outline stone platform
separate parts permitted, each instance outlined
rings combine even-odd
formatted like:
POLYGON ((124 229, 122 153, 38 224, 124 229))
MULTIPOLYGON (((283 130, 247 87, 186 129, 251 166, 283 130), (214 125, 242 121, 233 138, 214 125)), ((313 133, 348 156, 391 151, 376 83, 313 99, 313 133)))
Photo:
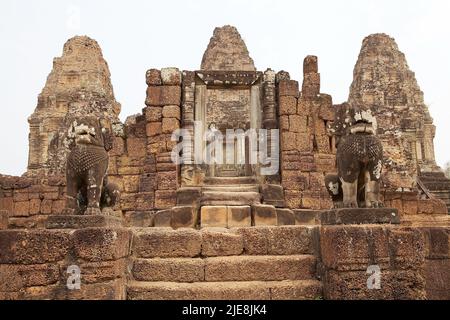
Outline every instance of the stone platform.
POLYGON ((117 217, 113 216, 99 215, 54 215, 48 217, 44 226, 48 229, 80 229, 94 227, 100 227, 104 228, 109 227, 120 227, 123 225, 122 218, 117 217))
POLYGON ((340 209, 335 209, 327 211, 323 211, 320 215, 320 220, 322 225, 329 225, 372 224, 400 224, 400 216, 398 210, 394 208, 378 208, 374 209, 368 208, 344 208, 340 209))

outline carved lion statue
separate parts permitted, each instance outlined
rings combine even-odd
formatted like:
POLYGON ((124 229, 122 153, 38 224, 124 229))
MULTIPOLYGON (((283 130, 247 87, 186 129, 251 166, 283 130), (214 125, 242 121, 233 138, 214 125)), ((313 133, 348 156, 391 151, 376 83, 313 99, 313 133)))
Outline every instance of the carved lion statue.
POLYGON ((69 128, 67 137, 68 137, 70 152, 67 159, 66 171, 67 189, 67 207, 66 212, 72 214, 83 212, 88 215, 101 214, 101 208, 112 206, 118 201, 119 196, 119 192, 117 188, 114 184, 108 183, 107 177, 108 161, 109 160, 108 151, 112 149, 112 136, 110 130, 102 126, 99 118, 94 116, 88 116, 80 118, 75 118, 69 128))
POLYGON ((377 121, 372 115, 370 110, 349 109, 347 105, 343 105, 336 113, 335 123, 337 155, 336 154, 338 175, 327 175, 325 178, 326 187, 332 197, 336 207, 346 207, 353 208, 362 207, 373 208, 382 207, 383 205, 380 199, 380 181, 382 168, 383 150, 381 142, 376 135, 377 121))

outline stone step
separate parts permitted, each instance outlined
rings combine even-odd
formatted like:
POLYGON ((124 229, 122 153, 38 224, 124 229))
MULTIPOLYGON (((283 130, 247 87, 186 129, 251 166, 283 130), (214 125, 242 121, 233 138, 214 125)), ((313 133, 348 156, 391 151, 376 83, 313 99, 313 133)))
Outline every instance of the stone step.
POLYGON ((201 258, 171 258, 137 259, 133 262, 132 273, 135 280, 142 281, 194 282, 251 281, 270 281, 293 280, 301 280, 314 279, 316 260, 313 255, 264 256, 242 256, 236 256, 201 258))
POLYGON ((256 178, 254 177, 249 176, 246 176, 242 177, 207 177, 203 180, 205 184, 214 185, 219 185, 248 184, 255 184, 256 182, 256 178))
POLYGON ((260 186, 251 184, 245 185, 247 184, 243 184, 241 185, 220 185, 208 186, 202 187, 202 191, 205 192, 211 192, 209 191, 216 192, 259 192, 259 187, 260 186))
POLYGON ((214 205, 218 205, 218 206, 222 205, 235 206, 247 205, 260 204, 261 196, 259 192, 223 192, 211 191, 207 191, 202 193, 201 205, 207 205, 209 206, 214 205))
POLYGON ((317 231, 319 227, 303 226, 276 226, 274 227, 251 227, 232 229, 218 228, 197 230, 193 229, 149 228, 133 228, 133 238, 132 249, 135 256, 142 258, 176 258, 183 257, 188 258, 247 255, 255 256, 264 255, 278 256, 295 255, 311 255, 315 253, 317 231))
POLYGON ((270 281, 266 282, 262 281, 236 282, 201 282, 187 283, 165 282, 148 282, 130 281, 127 286, 127 296, 129 300, 288 300, 312 300, 322 297, 322 286, 320 281, 316 280, 287 280, 285 281, 270 281))

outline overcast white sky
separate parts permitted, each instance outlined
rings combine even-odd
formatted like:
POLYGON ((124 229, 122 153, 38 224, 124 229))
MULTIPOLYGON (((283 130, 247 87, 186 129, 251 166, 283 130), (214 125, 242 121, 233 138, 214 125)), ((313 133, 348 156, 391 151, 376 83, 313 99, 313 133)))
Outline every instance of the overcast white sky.
POLYGON ((26 170, 28 151, 28 127, 27 118, 34 110, 38 96, 52 67, 53 57, 60 56, 66 40, 75 35, 87 35, 97 40, 109 65, 116 98, 122 105, 121 118, 140 112, 144 106, 145 94, 145 71, 152 67, 160 68, 173 66, 187 70, 198 70, 204 51, 215 27, 230 24, 236 26, 244 39, 258 70, 272 69, 289 71, 292 79, 301 80, 302 59, 310 53, 318 56, 322 82, 322 92, 332 94, 334 103, 344 102, 347 98, 353 70, 363 38, 371 33, 384 32, 394 37, 416 75, 437 127, 435 143, 438 164, 442 165, 450 159, 450 1, 444 0, 375 0, 324 0, 320 1, 246 0, 215 0, 101 1, 46 1, 0 0, 0 96, 1 108, 0 139, 0 173, 20 175, 26 170))

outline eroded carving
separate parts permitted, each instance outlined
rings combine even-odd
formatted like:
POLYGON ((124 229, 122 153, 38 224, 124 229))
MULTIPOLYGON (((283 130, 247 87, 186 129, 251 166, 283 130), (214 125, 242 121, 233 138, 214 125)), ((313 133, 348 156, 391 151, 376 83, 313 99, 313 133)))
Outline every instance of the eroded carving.
POLYGON ((106 173, 108 168, 108 151, 112 149, 112 135, 110 130, 102 126, 101 122, 97 117, 91 116, 87 116, 83 118, 78 118, 73 121, 68 131, 68 137, 70 152, 67 159, 66 175, 67 185, 67 206, 66 213, 73 214, 101 214, 101 208, 106 207, 113 206, 119 198, 119 192, 116 186, 108 182, 106 173))
POLYGON ((380 183, 382 167, 383 149, 380 141, 376 135, 377 123, 370 110, 358 110, 345 104, 338 107, 336 111, 335 127, 337 154, 337 163, 338 175, 327 175, 325 179, 326 187, 333 199, 335 207, 348 207, 352 208, 361 207, 374 208, 383 206, 380 197, 380 183))

